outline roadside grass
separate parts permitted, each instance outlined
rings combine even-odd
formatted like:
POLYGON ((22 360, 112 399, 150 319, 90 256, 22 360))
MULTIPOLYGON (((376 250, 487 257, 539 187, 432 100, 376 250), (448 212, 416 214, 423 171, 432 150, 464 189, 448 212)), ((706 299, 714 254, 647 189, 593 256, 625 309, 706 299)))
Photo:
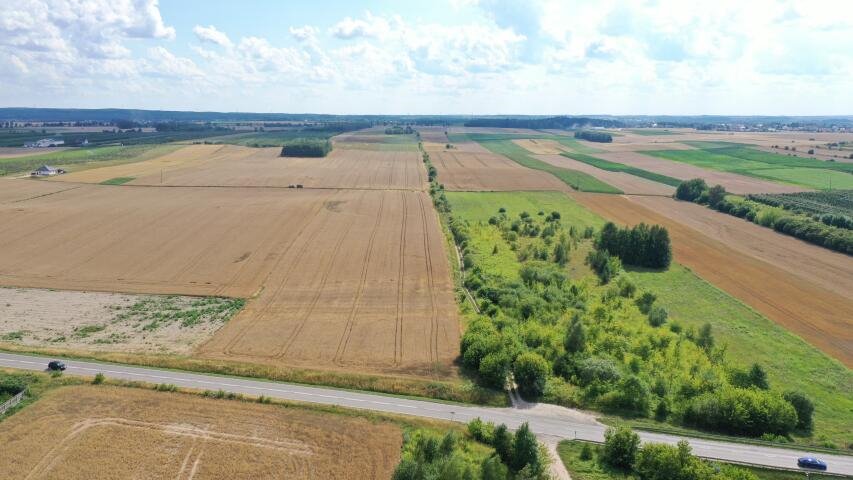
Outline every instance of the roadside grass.
POLYGON ((521 165, 532 169, 544 171, 553 175, 569 186, 579 191, 621 194, 622 191, 584 172, 558 167, 532 157, 525 149, 517 145, 510 140, 490 140, 478 142, 484 147, 496 154, 503 155, 521 165))
POLYGON ((111 146, 88 148, 77 148, 30 156, 22 157, 0 158, 0 176, 31 171, 45 164, 70 170, 78 171, 87 169, 142 161, 169 153, 182 147, 181 145, 167 144, 145 144, 143 145, 121 146, 111 146))
POLYGON ((662 150, 642 152, 645 154, 669 160, 685 163, 704 168, 733 173, 821 190, 831 188, 848 189, 853 188, 853 164, 838 162, 829 162, 760 151, 746 146, 721 142, 684 142, 699 148, 695 150, 662 150))
MULTIPOLYGON (((815 402, 814 431, 813 436, 793 436, 794 442, 822 446, 834 446, 843 450, 853 441, 853 373, 839 362, 827 356, 800 338, 699 277, 683 266, 675 263, 665 271, 628 268, 639 288, 653 291, 670 314, 669 324, 676 323, 685 328, 697 329, 706 323, 711 323, 717 344, 726 345, 729 362, 746 368, 757 361, 766 369, 772 387, 781 390, 800 390, 815 402)), ((492 264, 496 271, 509 275, 518 275, 500 254, 508 245, 499 245, 499 254, 486 258, 493 248, 494 239, 483 233, 489 231, 487 222, 502 206, 512 218, 524 210, 534 216, 540 211, 559 211, 565 224, 600 228, 605 221, 561 192, 447 192, 446 196, 453 206, 454 215, 469 222, 472 250, 478 251, 477 263, 492 264)), ((576 273, 571 278, 580 278, 576 273)))
MULTIPOLYGON (((36 401, 48 390, 62 386, 82 384, 84 380, 78 377, 73 377, 61 375, 52 375, 47 373, 37 372, 29 372, 5 368, 0 368, 0 382, 5 383, 20 384, 26 386, 26 393, 23 400, 16 406, 9 409, 4 414, 0 414, 0 423, 7 418, 17 412, 36 401)), ((5 399, 0 396, 0 404, 12 396, 7 395, 5 399)))
POLYGON ((573 153, 562 153, 561 155, 593 166, 600 169, 613 172, 622 172, 675 187, 679 186, 682 180, 630 166, 617 162, 613 162, 588 155, 573 153))
POLYGON ((121 185, 135 180, 135 177, 114 177, 116 178, 109 179, 102 182, 99 184, 106 185, 121 185))
POLYGON ((468 380, 459 379, 454 381, 425 379, 416 377, 376 375, 280 367, 240 362, 215 360, 169 354, 141 354, 118 352, 98 352, 49 347, 35 347, 0 342, 0 351, 33 354, 48 357, 59 357, 148 367, 168 370, 192 372, 232 377, 240 377, 359 391, 366 391, 404 397, 503 407, 508 405, 508 398, 504 392, 483 388, 468 380))
MULTIPOLYGON (((557 449, 558 454, 573 480, 638 480, 638 476, 613 469, 603 464, 600 460, 603 448, 601 445, 574 440, 567 440, 559 443, 557 449), (592 458, 585 460, 581 459, 581 453, 585 445, 588 445, 592 452, 592 458)), ((802 480, 806 474, 802 471, 790 471, 758 468, 739 465, 734 465, 735 467, 748 470, 761 480, 802 480)), ((838 479, 838 476, 810 472, 808 478, 818 480, 838 479)), ((711 462, 716 465, 727 465, 723 462, 711 462)))

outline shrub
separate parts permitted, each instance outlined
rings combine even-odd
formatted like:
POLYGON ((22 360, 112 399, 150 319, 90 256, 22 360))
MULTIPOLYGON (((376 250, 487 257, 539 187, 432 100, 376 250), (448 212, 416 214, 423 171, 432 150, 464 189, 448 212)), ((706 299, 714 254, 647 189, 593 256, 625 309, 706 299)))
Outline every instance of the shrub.
POLYGON ((647 291, 643 291, 639 297, 635 301, 635 303, 639 309, 643 314, 648 314, 653 304, 657 298, 655 294, 651 292, 647 291))
POLYGON ((714 207, 721 202, 725 198, 726 192, 725 188, 720 185, 715 185, 708 190, 707 203, 712 207, 714 207))
POLYGON ((761 390, 727 387, 703 394, 693 399, 684 411, 684 421, 688 424, 725 433, 758 436, 767 433, 786 435, 795 429, 799 420, 793 405, 777 394, 761 390))
POLYGON ((640 441, 639 436, 633 432, 630 428, 622 426, 608 428, 605 432, 605 441, 601 459, 605 463, 613 467, 625 470, 631 469, 635 461, 640 441))
POLYGON ((792 391, 788 391, 783 394, 783 398, 793 406, 797 414, 797 428, 804 431, 810 431, 813 426, 813 422, 814 404, 806 395, 800 392, 792 391))
POLYGON ((95 376, 92 381, 93 384, 97 385, 101 384, 105 381, 105 377, 104 374, 99 372, 95 376))
POLYGON ((585 386, 595 382, 605 383, 615 381, 621 379, 621 373, 615 363, 611 360, 603 358, 591 357, 579 362, 578 367, 578 374, 581 385, 585 386))
POLYGON ((547 378, 551 370, 550 364, 538 354, 531 352, 526 352, 519 355, 516 359, 513 366, 513 373, 520 393, 527 398, 537 398, 541 396, 544 391, 547 378))
POLYGON ((542 471, 543 467, 543 463, 540 458, 538 441, 535 436, 531 431, 527 423, 523 423, 515 433, 513 442, 512 469, 517 472, 529 467, 529 472, 535 475, 542 471))
POLYGON ((605 394, 602 398, 602 404, 608 408, 625 412, 636 415, 645 416, 648 412, 650 401, 650 394, 648 386, 638 377, 631 375, 620 381, 616 389, 605 394))
POLYGON ((681 182, 675 191, 675 198, 692 202, 697 200, 702 193, 708 190, 708 186, 704 180, 699 178, 681 182))
POLYGON ((666 309, 662 307, 654 304, 648 313, 648 320, 650 325, 654 327, 660 327, 666 322, 668 317, 668 313, 666 309))
POLYGON ((642 480, 710 480, 713 475, 713 469, 692 454, 688 443, 682 440, 675 446, 659 443, 649 443, 640 448, 636 457, 636 471, 642 480))
POLYGON ((593 455, 591 445, 585 442, 580 453, 580 459, 584 461, 588 461, 592 459, 593 455))

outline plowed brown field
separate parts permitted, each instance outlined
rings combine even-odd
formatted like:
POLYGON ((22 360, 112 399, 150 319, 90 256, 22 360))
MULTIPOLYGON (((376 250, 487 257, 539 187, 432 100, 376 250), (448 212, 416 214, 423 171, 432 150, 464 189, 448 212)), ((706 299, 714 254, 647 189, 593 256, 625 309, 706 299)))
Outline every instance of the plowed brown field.
POLYGON ((192 145, 161 157, 142 162, 90 170, 56 177, 56 181, 74 181, 98 183, 117 177, 134 177, 129 185, 279 187, 301 184, 308 188, 412 189, 423 189, 427 180, 417 152, 365 150, 355 149, 336 149, 326 158, 304 158, 280 157, 280 148, 268 148, 260 149, 227 145, 192 145))
POLYGON ((599 158, 632 166, 652 172, 661 174, 675 178, 685 180, 696 178, 703 178, 710 185, 721 184, 729 192, 737 194, 758 193, 788 193, 808 190, 801 187, 772 182, 726 172, 722 172, 703 168, 681 162, 676 162, 634 152, 621 152, 617 153, 611 153, 595 154, 599 158))
POLYGON ((591 165, 560 155, 535 155, 535 157, 543 161, 556 166, 586 173, 600 180, 621 190, 627 194, 656 195, 671 196, 675 191, 674 187, 626 173, 620 172, 614 172, 603 170, 591 165))
POLYGON ((0 204, 0 285, 62 289, 248 297, 261 293, 201 350, 202 356, 291 366, 421 375, 453 375, 451 364, 458 354, 458 325, 452 284, 437 217, 425 192, 402 191, 163 187, 79 185, 73 189, 17 203, 0 204))
POLYGON ((0 465, 4 478, 90 480, 125 478, 217 479, 229 478, 347 479, 351 478, 382 479, 389 479, 399 459, 401 432, 396 425, 276 406, 210 399, 183 394, 104 386, 60 387, 47 393, 33 405, 3 422, 0 437, 3 448, 0 465))
POLYGON ((708 281, 764 314, 848 366, 853 366, 853 325, 849 316, 853 306, 850 283, 853 279, 853 262, 847 257, 785 237, 777 233, 688 203, 671 200, 607 195, 572 193, 573 197, 595 212, 618 223, 632 225, 641 222, 660 224, 667 227, 673 242, 674 258, 708 281))
POLYGON ((562 191, 568 188, 565 184, 555 177, 545 172, 526 168, 502 155, 487 153, 472 153, 452 150, 431 152, 431 160, 438 171, 440 181, 449 191, 502 191, 525 190, 551 190, 562 191))

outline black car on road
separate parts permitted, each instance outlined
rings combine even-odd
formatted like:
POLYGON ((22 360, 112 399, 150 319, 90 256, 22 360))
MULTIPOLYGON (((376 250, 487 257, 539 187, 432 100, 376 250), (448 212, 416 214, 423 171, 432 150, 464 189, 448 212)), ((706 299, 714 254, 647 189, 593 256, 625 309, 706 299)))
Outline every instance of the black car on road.
POLYGON ((61 361, 55 360, 54 361, 50 361, 48 364, 48 370, 55 371, 63 371, 67 368, 65 363, 61 361))

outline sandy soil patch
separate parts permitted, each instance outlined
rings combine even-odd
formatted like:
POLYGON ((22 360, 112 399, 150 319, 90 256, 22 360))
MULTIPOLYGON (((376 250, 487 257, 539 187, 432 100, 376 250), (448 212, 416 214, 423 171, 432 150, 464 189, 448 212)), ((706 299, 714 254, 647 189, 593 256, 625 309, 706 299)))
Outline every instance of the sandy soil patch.
POLYGON ((334 193, 299 231, 295 240, 278 256, 259 296, 198 351, 202 357, 330 369, 351 369, 428 376, 455 375, 452 363, 459 353, 459 330, 452 283, 442 235, 428 196, 421 192, 361 192, 334 193))
POLYGON ((780 235, 772 231, 714 213, 713 218, 701 211, 702 207, 672 200, 605 195, 571 193, 573 197, 595 212, 618 223, 631 225, 641 222, 660 224, 667 227, 673 242, 674 258, 706 280, 749 305, 849 367, 853 365, 853 332, 849 312, 853 311, 853 302, 849 287, 853 274, 849 259, 845 260, 840 255, 780 235), (828 272, 820 272, 822 264, 828 272))
POLYGON ((686 180, 697 178, 703 178, 710 185, 721 184, 729 192, 737 194, 758 193, 789 193, 808 190, 805 188, 777 183, 726 172, 715 171, 680 162, 671 161, 634 152, 622 152, 600 154, 596 155, 603 159, 628 165, 675 178, 686 180))
POLYGON ((322 414, 301 409, 204 398, 184 394, 105 386, 76 386, 53 389, 36 403, 0 424, 0 437, 4 450, 0 466, 6 478, 90 480, 124 478, 150 478, 205 479, 232 478, 347 479, 357 472, 359 478, 388 479, 399 459, 401 432, 397 426, 330 414, 322 414))
POLYGON ((215 297, 147 296, 110 293, 0 288, 0 341, 39 347, 61 347, 79 351, 84 350, 160 353, 190 354, 194 348, 220 328, 239 308, 242 301, 215 297))
POLYGON ((472 153, 452 150, 440 152, 431 152, 431 161, 438 171, 439 181, 450 191, 502 191, 525 190, 553 190, 562 191, 568 188, 565 184, 555 177, 545 172, 526 168, 501 155, 490 153, 472 153))
POLYGON ((620 172, 613 172, 600 169, 586 163, 582 162, 560 155, 536 155, 536 158, 556 166, 586 173, 600 180, 621 190, 627 194, 659 195, 670 196, 675 192, 675 188, 668 185, 657 182, 626 173, 620 172))

